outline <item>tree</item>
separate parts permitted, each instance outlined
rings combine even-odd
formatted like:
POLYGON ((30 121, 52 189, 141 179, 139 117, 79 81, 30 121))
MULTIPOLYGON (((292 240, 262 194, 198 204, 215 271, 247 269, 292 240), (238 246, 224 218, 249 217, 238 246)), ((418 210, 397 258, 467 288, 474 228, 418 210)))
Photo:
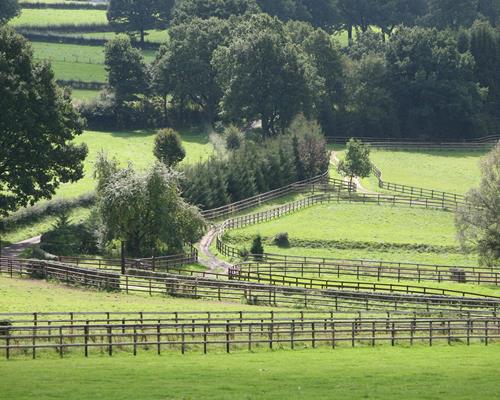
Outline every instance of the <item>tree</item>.
POLYGON ((470 38, 469 45, 470 51, 474 58, 474 73, 475 77, 481 86, 488 88, 488 95, 486 105, 488 112, 499 117, 500 117, 500 35, 498 35, 488 22, 476 21, 470 31, 470 38))
POLYGON ((424 18, 424 20, 428 26, 435 27, 441 29, 448 28, 457 29, 461 27, 470 27, 477 16, 478 10, 478 0, 428 0, 428 13, 424 18))
POLYGON ((350 184, 352 184, 354 177, 364 178, 369 176, 372 169, 372 165, 369 157, 370 153, 370 148, 359 140, 352 138, 347 143, 346 155, 345 159, 340 161, 338 165, 338 170, 341 175, 350 178, 350 184))
POLYGON ((250 254, 253 255, 256 260, 261 260, 263 257, 264 252, 264 248, 262 242, 262 238, 260 234, 254 237, 251 248, 250 249, 250 254))
MULTIPOLYGON (((383 54, 373 54, 367 53, 359 60, 353 60, 348 67, 347 86, 347 105, 345 113, 346 119, 346 130, 351 133, 363 136, 386 137, 398 137, 400 132, 396 106, 393 95, 390 89, 390 82, 387 62, 383 54)), ((356 48, 357 44, 351 47, 356 48)))
POLYGON ((186 155, 186 152, 182 144, 182 141, 179 134, 171 128, 160 130, 155 138, 154 153, 156 158, 168 167, 174 167, 184 159, 186 155))
POLYGON ((492 26, 498 27, 500 23, 500 0, 479 0, 478 5, 478 11, 479 15, 485 18, 489 21, 492 26))
POLYGON ((498 266, 500 259, 500 181, 500 142, 496 146, 485 158, 481 164, 481 170, 482 174, 480 186, 469 191, 466 196, 466 204, 458 209, 455 218, 455 222, 458 234, 458 238, 460 242, 465 249, 470 249, 471 246, 476 248, 479 252, 480 262, 490 266, 498 266))
POLYGON ((327 30, 331 30, 333 26, 337 21, 338 14, 335 0, 256 0, 263 12, 276 17, 283 21, 303 21, 311 23, 314 27, 320 27, 327 30))
POLYGON ((312 100, 315 115, 325 131, 333 132, 337 127, 337 111, 342 108, 345 94, 344 89, 344 65, 342 60, 341 51, 337 44, 328 33, 321 29, 315 29, 307 23, 297 22, 293 21, 286 24, 286 30, 293 40, 302 50, 307 61, 306 78, 309 89, 314 95, 312 100))
POLYGON ((379 0, 378 6, 373 9, 374 13, 372 18, 373 24, 381 28, 383 35, 390 35, 397 25, 413 26, 419 18, 425 15, 427 11, 427 0, 379 0))
POLYGON ((163 50, 163 54, 156 63, 154 69, 155 81, 163 97, 168 93, 174 96, 174 99, 184 102, 190 102, 201 108, 212 122, 218 113, 222 93, 216 81, 216 73, 211 63, 213 53, 226 39, 229 34, 228 22, 215 18, 204 20, 196 18, 189 22, 175 26, 170 29, 170 41, 163 50))
POLYGON ((197 208, 189 205, 183 201, 179 194, 177 183, 178 176, 161 163, 157 163, 150 169, 143 173, 136 172, 130 165, 126 168, 122 169, 116 167, 101 154, 96 162, 96 175, 98 179, 97 203, 96 208, 102 228, 102 243, 108 243, 118 240, 125 242, 127 254, 134 256, 144 256, 153 254, 171 254, 180 252, 185 244, 194 242, 200 239, 205 229, 205 223, 197 208))
POLYGON ((9 20, 19 15, 20 11, 20 6, 18 2, 18 0, 2 0, 0 3, 0 25, 7 23, 9 20))
POLYGON ((173 25, 181 23, 187 23, 193 18, 207 19, 214 17, 222 19, 227 19, 234 15, 246 15, 260 12, 255 0, 177 0, 173 13, 173 25))
POLYGON ((0 124, 0 215, 4 215, 15 210, 19 207, 30 205, 43 198, 50 198, 61 183, 74 182, 83 177, 83 161, 87 154, 87 146, 72 144, 73 139, 82 133, 83 121, 72 105, 69 93, 64 93, 57 87, 50 64, 34 62, 31 44, 9 27, 0 27, 0 124))
POLYGON ((305 67, 302 63, 298 50, 289 40, 280 21, 265 14, 258 14, 243 21, 232 31, 232 40, 226 45, 220 46, 214 53, 213 64, 217 73, 217 80, 223 92, 221 104, 223 118, 231 121, 252 122, 259 119, 262 123, 263 136, 275 135, 283 130, 297 113, 310 107, 311 95, 305 76, 305 67))
POLYGON ((148 87, 148 82, 146 72, 146 67, 142 55, 140 51, 132 47, 130 38, 124 35, 120 35, 109 41, 105 47, 105 64, 108 75, 108 81, 110 88, 114 91, 117 103, 119 107, 123 105, 123 102, 134 100, 138 93, 144 93, 148 87))
POLYGON ((132 36, 139 33, 141 46, 144 46, 145 37, 147 29, 160 28, 166 27, 175 0, 110 0, 107 15, 108 20, 111 26, 119 32, 124 32, 132 36))
POLYGON ((238 127, 234 125, 229 125, 224 131, 224 136, 226 147, 226 149, 231 150, 235 150, 239 149, 242 145, 244 140, 244 135, 238 127))
POLYGON ((385 56, 388 69, 388 86, 393 98, 401 131, 410 137, 422 139, 459 139, 481 135, 481 127, 478 123, 479 115, 483 108, 484 91, 479 86, 474 76, 474 59, 469 52, 460 54, 455 35, 448 31, 415 27, 398 29, 389 39, 385 56))
POLYGON ((337 4, 339 16, 339 21, 337 25, 337 30, 347 30, 349 44, 351 45, 353 41, 353 28, 359 28, 362 32, 366 32, 373 23, 373 19, 376 14, 375 11, 378 3, 371 0, 337 0, 337 4))

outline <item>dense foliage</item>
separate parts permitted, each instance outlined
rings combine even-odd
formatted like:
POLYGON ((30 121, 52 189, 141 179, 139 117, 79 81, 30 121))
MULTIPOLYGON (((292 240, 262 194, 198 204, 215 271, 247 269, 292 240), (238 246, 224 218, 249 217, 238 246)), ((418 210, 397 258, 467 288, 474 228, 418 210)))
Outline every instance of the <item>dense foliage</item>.
POLYGON ((18 15, 20 11, 20 6, 18 2, 18 0, 2 0, 0 3, 0 25, 1 25, 7 22, 11 19, 18 15))
MULTIPOLYGON (((148 66, 130 42, 120 37, 108 44, 106 61, 111 91, 104 99, 82 106, 83 113, 93 128, 130 127, 159 127, 176 123, 199 121, 233 123, 241 127, 260 126, 264 137, 274 136, 284 131, 296 114, 301 113, 318 120, 327 136, 403 137, 424 140, 458 140, 496 133, 500 127, 500 35, 498 31, 500 0, 251 0, 178 0, 174 6, 170 0, 150 0, 137 10, 150 13, 143 20, 150 28, 169 23, 169 40, 162 45, 152 65, 148 66), (349 46, 342 48, 333 34, 347 31, 349 46)), ((117 7, 125 14, 132 3, 117 7)), ((130 34, 134 28, 122 28, 130 34)))
POLYGON ((162 164, 158 163, 146 172, 137 172, 130 165, 126 168, 119 168, 115 161, 111 161, 101 154, 96 164, 96 176, 98 180, 96 209, 97 213, 101 244, 105 245, 118 241, 124 241, 127 254, 133 256, 149 256, 153 254, 171 254, 181 252, 186 243, 195 242, 201 238, 205 227, 203 219, 196 208, 189 205, 181 198, 177 186, 177 175, 162 164))
POLYGON ((172 129, 168 128, 166 129, 160 130, 155 138, 154 150, 154 154, 157 159, 168 167, 174 167, 184 159, 186 155, 186 152, 184 148, 179 134, 172 129))
POLYGON ((281 187, 294 182, 322 174, 328 169, 329 159, 325 141, 318 125, 300 117, 286 130, 289 134, 266 140, 262 145, 249 139, 244 140, 238 148, 230 152, 226 157, 217 156, 205 162, 184 168, 184 178, 181 182, 183 195, 190 203, 198 205, 204 209, 211 209, 281 187))
POLYGON ((4 215, 20 207, 35 203, 39 199, 50 198, 61 183, 75 181, 83 177, 83 161, 87 154, 86 145, 72 145, 72 140, 82 132, 82 120, 73 107, 69 95, 60 91, 55 82, 50 64, 34 62, 32 49, 26 40, 7 27, 0 28, 0 193, 0 215, 4 215))
POLYGON ((480 261, 484 264, 492 266, 496 266, 500 265, 500 176, 500 144, 497 145, 490 154, 483 160, 481 165, 482 175, 480 186, 468 192, 466 198, 467 204, 457 211, 456 218, 456 224, 458 232, 458 237, 462 244, 466 249, 471 246, 476 247, 480 255, 480 261))

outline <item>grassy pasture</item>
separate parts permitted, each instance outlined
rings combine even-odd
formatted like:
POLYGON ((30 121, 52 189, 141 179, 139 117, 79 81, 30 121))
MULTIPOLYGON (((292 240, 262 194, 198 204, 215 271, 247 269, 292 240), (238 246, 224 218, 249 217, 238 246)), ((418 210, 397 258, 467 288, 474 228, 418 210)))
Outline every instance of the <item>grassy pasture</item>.
POLYGON ((498 375, 500 368, 500 346, 428 346, 420 345, 410 349, 402 347, 350 348, 285 351, 286 350, 260 351, 256 353, 212 354, 205 356, 193 353, 158 356, 141 353, 136 357, 124 354, 87 358, 74 357, 61 360, 55 359, 0 361, 0 397, 19 400, 32 399, 35 392, 37 399, 69 398, 73 400, 93 398, 110 400, 139 397, 143 400, 176 399, 325 399, 339 398, 360 399, 457 399, 496 399, 500 386, 498 375))
MULTIPOLYGON (((384 181, 462 194, 478 184, 480 179, 479 161, 487 152, 479 150, 464 151, 446 150, 433 150, 425 151, 411 150, 407 151, 399 150, 382 150, 372 149, 371 159, 382 172, 384 181)), ((378 190, 377 179, 373 176, 363 180, 363 185, 370 190, 378 190)), ((345 151, 342 147, 338 153, 340 159, 344 157, 345 151)))
POLYGON ((38 9, 22 9, 21 14, 10 22, 11 25, 18 26, 24 26, 26 25, 40 27, 47 27, 53 25, 73 24, 76 25, 101 24, 107 24, 106 10, 80 10, 38 9))
MULTIPOLYGON (((153 153, 154 138, 157 131, 145 130, 147 131, 140 131, 104 132, 92 131, 87 131, 75 140, 76 143, 86 143, 89 149, 89 154, 85 162, 85 177, 76 183, 64 184, 57 192, 56 197, 74 197, 93 190, 95 186, 95 182, 92 176, 93 170, 93 164, 97 155, 101 151, 107 152, 108 156, 117 158, 124 165, 129 161, 133 163, 136 168, 144 169, 153 164, 155 159, 153 153)), ((181 132, 182 141, 187 153, 184 163, 195 163, 210 156, 213 151, 213 147, 209 140, 208 135, 202 130, 197 128, 193 130, 186 130, 181 132)))
POLYGON ((266 307, 258 307, 235 303, 226 303, 154 296, 137 293, 133 294, 117 293, 80 289, 43 281, 24 279, 12 279, 0 275, 0 311, 5 312, 67 312, 107 311, 111 312, 168 311, 236 311, 245 310, 262 311, 271 309, 266 307))
POLYGON ((288 232, 291 239, 317 241, 337 240, 407 244, 426 244, 446 246, 455 246, 453 214, 436 210, 429 210, 414 208, 353 204, 328 204, 308 208, 288 216, 275 220, 235 230, 229 232, 229 237, 250 237, 258 233, 271 238, 279 232, 288 232))
POLYGON ((93 90, 87 90, 73 89, 72 92, 72 98, 76 100, 84 101, 88 101, 93 99, 99 96, 99 91, 93 90))
MULTIPOLYGON (((93 46, 69 44, 48 43, 40 42, 32 42, 35 58, 39 60, 49 60, 53 67, 56 79, 105 82, 107 79, 107 74, 104 64, 104 46, 93 46)), ((146 50, 143 52, 146 62, 151 62, 154 58, 154 51, 146 50)))

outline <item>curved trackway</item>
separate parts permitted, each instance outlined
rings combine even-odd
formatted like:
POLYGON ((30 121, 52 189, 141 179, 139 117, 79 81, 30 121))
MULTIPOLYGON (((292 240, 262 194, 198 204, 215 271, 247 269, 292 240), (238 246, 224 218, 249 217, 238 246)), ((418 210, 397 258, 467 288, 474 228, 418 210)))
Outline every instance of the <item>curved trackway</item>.
POLYGON ((40 243, 41 236, 39 235, 11 245, 2 249, 1 252, 2 257, 17 257, 25 250, 31 246, 40 243))
MULTIPOLYGON (((201 257, 199 258, 199 262, 206 267, 212 272, 223 270, 226 274, 232 266, 230 263, 220 260, 217 256, 213 254, 210 248, 215 237, 216 233, 214 228, 212 227, 199 242, 199 248, 201 257)), ((356 184, 358 192, 369 194, 378 194, 368 190, 362 186, 360 179, 356 177, 353 181, 356 184)), ((331 163, 335 165, 340 161, 335 151, 332 151, 331 156, 331 163)), ((348 183, 350 179, 346 178, 343 180, 348 183)))

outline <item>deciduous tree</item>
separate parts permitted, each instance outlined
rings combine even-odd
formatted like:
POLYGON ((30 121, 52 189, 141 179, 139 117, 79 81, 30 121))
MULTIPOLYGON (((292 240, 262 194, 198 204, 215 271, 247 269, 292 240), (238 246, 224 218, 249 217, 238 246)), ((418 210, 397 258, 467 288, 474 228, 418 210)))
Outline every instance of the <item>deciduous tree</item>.
POLYGON ((466 204, 457 211, 455 221, 459 239, 463 247, 467 249, 471 247, 476 248, 479 252, 481 263, 491 266, 498 266, 500 261, 500 142, 485 159, 481 162, 481 170, 482 174, 480 186, 469 191, 466 196, 466 204))
POLYGON ((0 25, 4 24, 10 20, 11 19, 17 16, 20 12, 20 6, 18 2, 18 0, 2 0, 0 3, 0 25))
POLYGON ((155 138, 154 153, 156 158, 168 167, 173 167, 180 163, 186 157, 186 152, 182 144, 181 138, 177 132, 170 128, 160 130, 155 138))
POLYGON ((34 62, 32 49, 27 41, 8 27, 0 27, 0 193, 0 215, 5 215, 21 206, 32 205, 41 198, 51 198, 61 183, 74 182, 83 177, 83 161, 87 154, 87 146, 72 144, 73 139, 82 133, 83 121, 73 107, 69 93, 64 93, 57 87, 50 64, 34 62))
POLYGON ((352 184, 354 178, 357 177, 364 178, 369 176, 371 172, 372 166, 369 156, 370 154, 370 148, 359 140, 351 138, 347 144, 347 148, 345 158, 339 162, 338 167, 339 174, 350 178, 350 183, 352 184))

